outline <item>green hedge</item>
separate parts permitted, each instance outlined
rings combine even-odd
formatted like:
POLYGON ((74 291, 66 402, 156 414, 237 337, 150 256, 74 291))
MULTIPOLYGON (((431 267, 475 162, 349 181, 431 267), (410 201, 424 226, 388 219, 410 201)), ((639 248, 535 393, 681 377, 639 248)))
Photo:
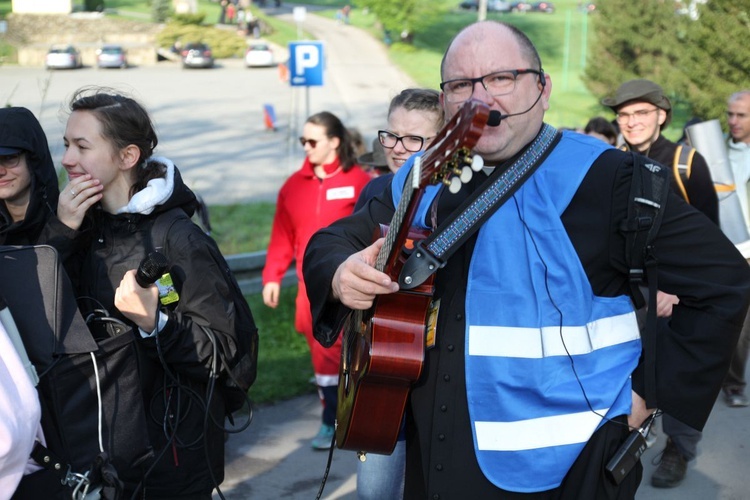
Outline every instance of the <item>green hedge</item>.
POLYGON ((183 45, 193 42, 200 42, 208 44, 211 49, 215 58, 220 58, 242 57, 247 47, 246 39, 234 30, 228 30, 192 24, 184 24, 180 22, 170 22, 157 36, 157 42, 161 48, 169 49, 178 41, 183 45))

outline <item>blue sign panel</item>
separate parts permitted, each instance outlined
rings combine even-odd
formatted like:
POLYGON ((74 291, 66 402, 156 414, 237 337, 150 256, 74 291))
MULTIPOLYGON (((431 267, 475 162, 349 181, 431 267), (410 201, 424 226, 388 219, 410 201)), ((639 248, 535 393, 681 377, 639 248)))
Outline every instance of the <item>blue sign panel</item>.
POLYGON ((323 42, 313 41, 306 41, 304 42, 289 42, 289 49, 290 54, 289 63, 289 81, 292 86, 323 86, 323 65, 324 61, 323 46, 323 42))

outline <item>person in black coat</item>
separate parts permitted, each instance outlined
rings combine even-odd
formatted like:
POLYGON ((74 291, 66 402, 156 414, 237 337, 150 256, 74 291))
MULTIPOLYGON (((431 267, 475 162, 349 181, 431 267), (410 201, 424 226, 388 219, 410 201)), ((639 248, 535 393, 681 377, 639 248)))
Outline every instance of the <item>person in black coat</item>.
POLYGON ((81 88, 70 102, 70 112, 64 136, 66 150, 62 162, 71 180, 62 192, 72 212, 88 205, 76 238, 77 249, 65 263, 74 284, 84 316, 103 310, 132 329, 122 335, 133 335, 139 371, 142 413, 131 416, 145 419, 146 446, 133 435, 132 444, 138 450, 124 450, 132 460, 126 463, 116 453, 111 457, 124 484, 127 499, 137 491, 140 498, 171 498, 210 499, 212 491, 224 478, 225 403, 216 381, 221 367, 218 352, 230 363, 237 357, 237 314, 230 289, 224 275, 225 262, 208 236, 188 218, 178 219, 168 231, 163 252, 169 260, 171 277, 178 296, 176 302, 161 301, 157 285, 141 286, 136 280, 136 269, 145 257, 162 242, 153 241, 152 226, 159 215, 174 208, 191 217, 197 207, 196 196, 183 182, 175 165, 169 159, 152 155, 158 140, 148 112, 133 99, 111 89, 81 88))
POLYGON ((37 243, 48 220, 54 216, 57 209, 59 191, 57 177, 44 132, 36 117, 26 108, 18 107, 0 108, 0 202, 0 244, 15 245, 25 245, 37 243))
MULTIPOLYGON (((565 132, 538 169, 435 274, 436 328, 424 353, 423 369, 411 392, 406 411, 407 452, 405 498, 498 498, 527 499, 634 498, 643 470, 639 461, 618 485, 603 470, 634 429, 638 429, 657 409, 645 405, 646 385, 640 340, 629 295, 630 287, 622 222, 627 219, 632 175, 639 158, 580 134, 565 132), (606 344, 585 344, 572 355, 554 345, 571 341, 562 324, 591 300, 599 305, 621 303, 629 308, 626 332, 636 350, 628 355, 628 366, 617 368, 617 351, 626 345, 613 342, 614 324, 600 330, 584 322, 584 329, 606 344), (606 393, 617 378, 623 399, 615 408, 592 398, 596 380, 606 393), (547 329, 517 328, 507 317, 523 323, 531 316, 547 321, 547 329), (496 367, 489 380, 466 375, 479 363, 496 367), (560 293, 571 283, 558 276, 584 275, 578 292, 560 293), (478 313, 501 338, 495 342, 474 322, 478 313), (509 412, 508 400, 519 400, 514 417, 501 418, 494 408, 509 412), (572 198, 559 191, 539 191, 553 177, 572 198), (563 460, 567 447, 575 443, 578 454, 563 460), (559 254, 573 250, 572 261, 557 260, 559 254), (496 389, 496 397, 475 391, 489 387, 496 389), (594 370, 588 382, 582 379, 585 366, 594 370), (547 397, 567 388, 571 390, 562 398, 547 397), (556 210, 535 210, 561 201, 556 210), (531 342, 539 332, 549 343, 531 342), (492 349, 471 349, 474 341, 492 349), (527 460, 539 452, 544 461, 527 460), (502 369, 524 365, 535 369, 502 369), (558 365, 554 375, 543 371, 558 365), (587 365, 585 357, 601 362, 587 365), (596 416, 597 425, 584 424, 596 416), (564 410, 568 404, 581 411, 564 410), (530 313, 514 317, 516 310, 530 313), (476 304, 488 305, 477 312, 476 304)), ((750 270, 741 255, 713 223, 674 194, 668 193, 661 228, 654 241, 659 288, 680 298, 666 328, 659 333, 653 353, 659 369, 653 390, 658 407, 699 430, 705 424, 722 383, 750 299, 750 270)), ((447 121, 457 116, 468 99, 479 100, 502 116, 499 126, 484 128, 473 151, 484 159, 486 173, 478 173, 454 195, 440 190, 415 221, 420 227, 439 227, 484 180, 496 179, 550 130, 543 120, 553 86, 530 39, 515 27, 490 20, 468 26, 453 39, 442 62, 442 97, 447 121)), ((308 245, 303 266, 318 341, 329 346, 339 334, 349 312, 368 309, 380 296, 398 291, 398 283, 373 267, 383 240, 371 244, 374 229, 391 221, 411 160, 396 175, 392 184, 353 215, 317 232, 308 245)))

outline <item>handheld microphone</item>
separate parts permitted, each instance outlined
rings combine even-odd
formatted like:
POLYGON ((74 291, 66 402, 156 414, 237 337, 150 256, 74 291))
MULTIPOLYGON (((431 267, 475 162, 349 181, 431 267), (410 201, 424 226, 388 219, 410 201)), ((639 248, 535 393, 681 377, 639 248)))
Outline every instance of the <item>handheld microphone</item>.
POLYGON ((152 252, 142 260, 136 272, 135 280, 143 288, 147 288, 164 275, 168 268, 168 261, 165 255, 158 252, 152 252))

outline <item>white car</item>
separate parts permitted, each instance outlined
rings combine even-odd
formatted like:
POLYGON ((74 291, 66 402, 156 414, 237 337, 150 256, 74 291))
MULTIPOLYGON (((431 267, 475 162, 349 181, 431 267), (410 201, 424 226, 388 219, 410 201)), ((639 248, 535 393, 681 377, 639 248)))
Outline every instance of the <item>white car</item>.
POLYGON ((45 58, 45 67, 48 69, 76 69, 82 67, 82 61, 80 53, 77 48, 71 45, 53 45, 49 50, 45 58))
POLYGON ((245 63, 247 67, 267 67, 275 65, 275 59, 272 50, 268 44, 253 44, 248 47, 245 56, 245 63))

